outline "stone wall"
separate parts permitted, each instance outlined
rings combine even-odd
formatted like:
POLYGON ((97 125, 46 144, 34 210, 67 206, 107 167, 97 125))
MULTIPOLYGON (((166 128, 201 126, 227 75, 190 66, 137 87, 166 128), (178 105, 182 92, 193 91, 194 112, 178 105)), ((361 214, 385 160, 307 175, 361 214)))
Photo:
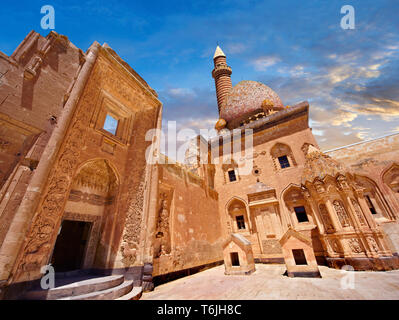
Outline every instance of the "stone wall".
POLYGON ((154 277, 218 262, 223 260, 222 241, 222 233, 218 208, 218 195, 213 189, 208 187, 203 179, 187 170, 178 164, 160 165, 160 176, 158 218, 156 237, 154 244, 154 277), (165 218, 169 220, 166 224, 165 218))
POLYGON ((64 37, 52 32, 45 38, 32 31, 10 57, 0 53, 0 196, 1 200, 0 211, 0 248, 3 242, 18 207, 22 200, 34 170, 53 131, 56 126, 69 91, 74 82, 84 60, 84 54, 64 37))

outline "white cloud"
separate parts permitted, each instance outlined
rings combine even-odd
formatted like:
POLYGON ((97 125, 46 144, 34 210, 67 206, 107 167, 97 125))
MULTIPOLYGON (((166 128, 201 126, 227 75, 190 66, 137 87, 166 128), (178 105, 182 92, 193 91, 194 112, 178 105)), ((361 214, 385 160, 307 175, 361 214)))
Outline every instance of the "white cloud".
POLYGON ((168 94, 174 97, 192 96, 196 95, 195 94, 192 89, 184 88, 173 88, 168 90, 168 94))
POLYGON ((246 47, 244 44, 240 43, 233 43, 228 45, 227 44, 227 49, 226 51, 231 54, 236 54, 241 53, 245 51, 246 47))
POLYGON ((257 71, 264 71, 269 67, 274 65, 281 61, 281 60, 279 57, 275 56, 262 56, 252 61, 252 63, 257 71))

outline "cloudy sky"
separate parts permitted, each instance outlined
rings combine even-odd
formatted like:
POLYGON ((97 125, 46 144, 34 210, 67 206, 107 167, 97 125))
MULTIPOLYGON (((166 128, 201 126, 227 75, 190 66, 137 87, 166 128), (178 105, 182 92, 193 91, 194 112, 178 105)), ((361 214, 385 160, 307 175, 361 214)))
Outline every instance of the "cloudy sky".
POLYGON ((170 121, 177 121, 177 128, 212 128, 218 118, 214 84, 211 74, 213 66, 212 58, 217 42, 222 47, 233 70, 233 85, 242 80, 254 80, 264 82, 279 94, 284 104, 291 105, 306 100, 310 102, 310 124, 321 148, 325 150, 399 131, 399 0, 326 1, 299 0, 240 1, 236 0, 132 1, 101 0, 97 1, 33 1, 24 0, 4 3, 0 14, 0 24, 2 32, 0 39, 0 50, 9 55, 31 29, 45 35, 49 32, 40 28, 40 9, 42 5, 53 5, 56 11, 56 31, 67 36, 76 45, 85 51, 93 41, 106 42, 141 75, 159 94, 164 106, 164 127, 170 121), (355 30, 345 30, 341 28, 341 6, 351 4, 355 9, 355 30))

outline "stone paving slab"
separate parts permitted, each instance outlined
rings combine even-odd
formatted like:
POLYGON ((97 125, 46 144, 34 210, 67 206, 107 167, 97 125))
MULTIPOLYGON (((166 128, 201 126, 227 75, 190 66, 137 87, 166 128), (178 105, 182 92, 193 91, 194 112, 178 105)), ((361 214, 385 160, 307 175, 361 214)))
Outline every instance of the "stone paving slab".
POLYGON ((183 278, 159 286, 152 292, 143 294, 142 300, 331 300, 352 300, 379 299, 395 300, 399 299, 399 271, 379 272, 354 272, 344 271, 323 267, 319 267, 322 278, 290 278, 283 275, 285 271, 285 265, 273 265, 257 264, 255 273, 249 276, 224 276, 224 266, 220 266, 183 278))

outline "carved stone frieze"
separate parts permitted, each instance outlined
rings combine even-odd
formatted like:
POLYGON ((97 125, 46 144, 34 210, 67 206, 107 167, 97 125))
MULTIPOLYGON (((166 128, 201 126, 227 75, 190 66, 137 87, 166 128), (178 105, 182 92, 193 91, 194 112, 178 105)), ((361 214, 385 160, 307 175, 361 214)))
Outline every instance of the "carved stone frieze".
POLYGON ((364 251, 361 244, 359 239, 355 238, 351 238, 353 239, 349 239, 347 242, 352 252, 356 253, 360 253, 364 252, 364 251))
POLYGON ((72 202, 80 202, 87 203, 92 205, 101 206, 112 204, 115 198, 112 196, 107 197, 100 195, 95 194, 91 194, 77 190, 71 190, 68 200, 72 202))
POLYGON ((142 174, 142 179, 137 189, 135 191, 132 187, 131 195, 129 191, 129 205, 127 214, 125 222, 125 226, 122 238, 121 251, 123 257, 122 262, 125 266, 130 266, 134 264, 137 258, 137 250, 139 246, 141 226, 142 220, 142 215, 144 203, 145 177, 146 175, 142 174))
POLYGON ((358 218, 360 223, 362 226, 366 226, 367 224, 364 217, 361 209, 359 204, 355 199, 351 199, 351 202, 355 210, 355 212, 358 218))
POLYGON ((337 200, 336 199, 333 203, 334 208, 337 215, 342 226, 345 227, 350 226, 350 220, 346 210, 344 206, 341 201, 337 200))
POLYGON ((368 238, 367 236, 367 241, 371 250, 371 251, 376 252, 380 251, 379 250, 379 247, 375 239, 371 236, 369 236, 368 238))
POLYGON ((324 226, 327 232, 327 233, 331 233, 335 231, 329 214, 327 208, 324 204, 320 204, 319 207, 320 215, 321 215, 324 226))

